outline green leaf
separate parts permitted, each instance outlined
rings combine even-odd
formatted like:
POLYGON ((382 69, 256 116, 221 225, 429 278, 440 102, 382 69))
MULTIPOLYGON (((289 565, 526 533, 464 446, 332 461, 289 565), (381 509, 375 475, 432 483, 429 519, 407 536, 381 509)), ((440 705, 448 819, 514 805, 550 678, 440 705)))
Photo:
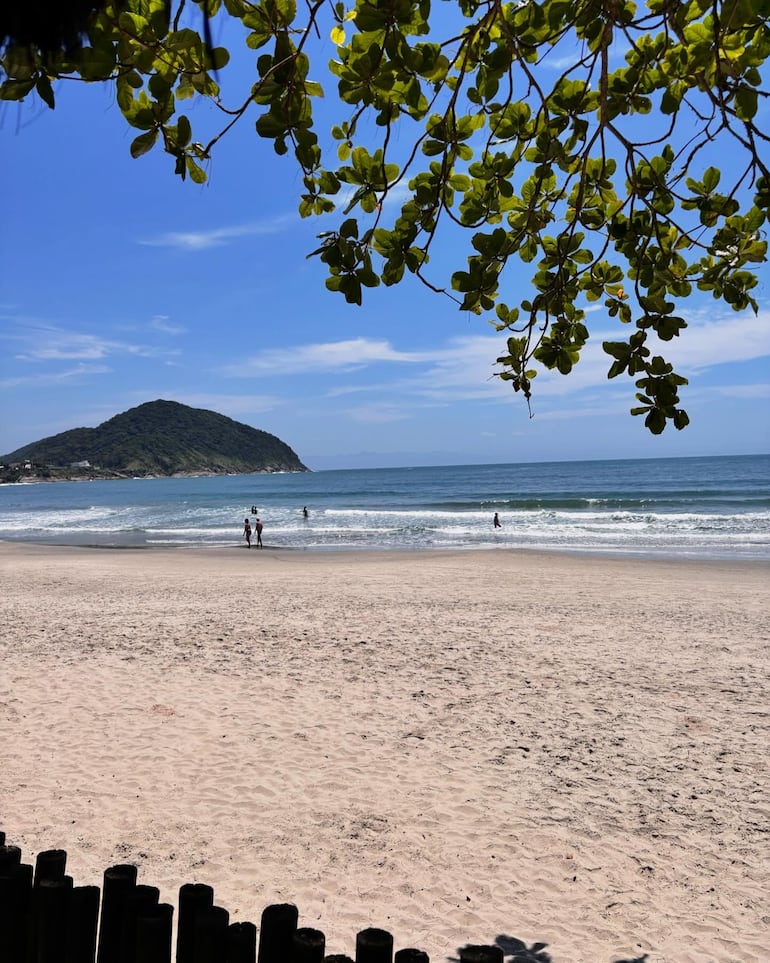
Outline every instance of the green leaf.
POLYGON ((287 133, 287 126, 285 120, 270 112, 260 115, 256 122, 256 129, 259 136, 269 139, 274 139, 287 133))
POLYGON ((157 128, 139 135, 133 140, 130 146, 130 153, 133 158, 137 158, 148 152, 155 144, 158 138, 158 131, 157 128))
POLYGON ((225 47, 215 47, 209 51, 209 59, 210 69, 215 71, 223 69, 229 62, 230 58, 230 53, 225 47))
POLYGON ((36 91, 43 101, 47 104, 52 111, 55 107, 54 93, 48 75, 42 74, 38 78, 36 84, 36 91))
POLYGON ((199 184, 205 183, 206 179, 205 171, 196 163, 192 157, 187 156, 185 161, 187 172, 194 183, 199 184))
POLYGON ((115 52, 111 43, 95 39, 92 47, 84 47, 81 53, 80 73, 84 80, 92 81, 105 79, 111 77, 116 61, 115 52))
POLYGON ((677 409, 674 415, 674 425, 677 430, 682 430, 691 422, 685 410, 677 409))
POLYGON ((35 78, 27 80, 5 80, 0 87, 0 100, 12 101, 15 100, 23 100, 26 95, 36 86, 35 78))
POLYGON ((666 426, 666 419, 664 413, 656 408, 650 410, 645 419, 645 424, 652 434, 657 435, 661 434, 664 430, 666 426))
POLYGON ((751 121, 756 115, 758 107, 758 92, 752 87, 741 85, 736 91, 735 96, 736 114, 739 119, 743 121, 751 121))
POLYGON ((191 126, 188 118, 183 114, 179 114, 177 120, 177 145, 181 147, 187 146, 191 139, 191 126))
POLYGON ((692 182, 692 186, 701 188, 702 193, 707 194, 711 194, 718 187, 721 177, 720 169, 710 166, 704 172, 702 184, 698 185, 697 182, 692 182))
POLYGON ((151 94, 156 100, 160 101, 167 97, 170 92, 171 86, 169 82, 161 75, 156 73, 151 76, 148 82, 148 88, 151 94))

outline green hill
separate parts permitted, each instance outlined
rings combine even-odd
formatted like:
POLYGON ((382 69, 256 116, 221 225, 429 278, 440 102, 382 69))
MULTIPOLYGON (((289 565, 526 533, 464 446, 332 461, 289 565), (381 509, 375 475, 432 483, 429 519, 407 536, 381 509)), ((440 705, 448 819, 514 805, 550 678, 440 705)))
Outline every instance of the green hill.
POLYGON ((242 473, 288 471, 308 471, 291 448, 276 436, 235 421, 218 413, 189 407, 172 401, 159 400, 140 405, 114 417, 95 428, 76 428, 29 444, 1 457, 5 466, 26 462, 58 475, 64 471, 74 475, 73 466, 88 462, 88 474, 123 475, 131 476, 218 473, 242 473))

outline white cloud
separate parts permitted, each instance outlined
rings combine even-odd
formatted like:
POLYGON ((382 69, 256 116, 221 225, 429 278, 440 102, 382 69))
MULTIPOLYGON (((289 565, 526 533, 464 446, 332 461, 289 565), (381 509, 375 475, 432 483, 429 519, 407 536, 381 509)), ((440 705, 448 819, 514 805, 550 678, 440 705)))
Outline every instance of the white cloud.
POLYGON ((426 360, 432 356, 423 352, 404 352, 395 350, 388 341, 358 338, 336 342, 318 343, 279 349, 268 349, 235 365, 228 366, 223 373, 233 377, 246 377, 269 374, 280 375, 325 371, 348 370, 375 363, 414 363, 426 360))
POLYGON ((179 349, 160 348, 147 344, 130 342, 92 334, 65 330, 49 324, 16 319, 14 330, 4 332, 2 338, 20 346, 14 356, 16 362, 37 363, 68 361, 98 361, 113 356, 125 355, 146 358, 179 356, 179 349))
POLYGON ((714 387, 709 390, 726 397, 732 397, 742 399, 757 399, 770 398, 770 384, 766 383, 756 383, 758 384, 736 385, 722 385, 714 387))
POLYGON ((349 410, 348 415, 352 420, 365 423, 389 423, 407 419, 410 415, 410 407, 386 404, 375 404, 349 410))
MULTIPOLYGON (((494 375, 501 370, 495 359, 506 351, 506 335, 500 333, 459 336, 431 350, 398 350, 390 341, 361 338, 267 350, 225 369, 227 375, 240 378, 273 375, 347 373, 350 377, 329 387, 323 396, 330 399, 356 394, 400 399, 384 407, 374 404, 351 408, 347 414, 356 420, 389 421, 409 416, 416 406, 446 405, 462 401, 493 402, 509 398, 524 399, 514 394, 511 385, 494 375), (370 379, 371 365, 407 366, 397 380, 370 379)), ((661 354, 694 380, 712 366, 765 356, 770 350, 770 312, 764 311, 758 318, 750 313, 716 318, 694 312, 687 315, 690 324, 678 341, 655 343, 654 335, 649 339, 652 352, 661 354)), ((618 325, 612 330, 597 330, 582 351, 580 361, 568 376, 533 365, 538 373, 533 382, 533 405, 542 418, 557 398, 581 399, 580 406, 552 417, 591 415, 610 408, 626 409, 633 402, 634 380, 622 375, 610 381, 606 375, 613 359, 603 351, 602 341, 624 338, 634 329, 618 325)), ((762 397, 762 386, 742 389, 753 397, 762 397)))
POLYGON ((95 337, 69 335, 55 342, 49 342, 27 350, 17 355, 17 360, 24 361, 37 361, 89 359, 101 359, 114 352, 115 344, 95 337))
MULTIPOLYGON (((541 57, 539 63, 555 71, 563 71, 575 66, 580 57, 588 52, 587 47, 573 35, 569 35, 566 40, 547 51, 545 55, 541 57)), ((631 47, 625 39, 616 39, 609 46, 609 57, 614 69, 625 61, 626 54, 631 47)))
POLYGON ((721 364, 747 361, 770 356, 770 310, 761 310, 756 316, 752 312, 715 316, 713 312, 706 316, 704 312, 682 313, 689 326, 679 338, 661 345, 661 353, 685 373, 694 372, 721 364))
MULTIPOLYGON (((398 183, 389 190, 384 202, 385 209, 392 207, 400 207, 413 196, 406 181, 398 183)), ((339 192, 331 197, 338 212, 343 212, 351 202, 359 189, 358 185, 343 184, 339 192)), ((351 216, 366 216, 358 208, 351 211, 351 216)))
POLYGON ((533 411, 533 417, 541 421, 554 421, 573 420, 585 418, 605 417, 620 414, 626 414, 631 406, 629 398, 625 398, 621 405, 613 394, 606 401, 590 403, 571 404, 567 407, 559 407, 546 410, 538 410, 537 396, 533 397, 532 405, 533 411))
POLYGON ((488 398, 512 390, 493 375, 499 369, 494 360, 505 351, 505 338, 500 335, 479 335, 454 338, 447 347, 434 351, 430 356, 431 366, 419 380, 415 379, 411 383, 421 396, 435 400, 457 401, 488 398))
POLYGON ((277 233, 288 223, 294 223, 294 216, 284 215, 267 221, 198 231, 171 231, 154 238, 140 240, 138 243, 147 246, 166 247, 189 251, 197 251, 225 245, 241 237, 277 233))
POLYGON ((168 316, 162 315, 156 315, 150 322, 150 327, 155 330, 175 336, 185 334, 188 328, 180 324, 171 322, 168 316))
POLYGON ((334 387, 324 393, 326 398, 333 398, 357 394, 386 391, 391 389, 393 382, 383 382, 379 383, 367 382, 366 384, 362 384, 339 386, 334 387))
MULTIPOLYGON (((447 347, 431 353, 432 366, 418 378, 410 379, 409 386, 423 397, 450 402, 462 400, 489 400, 514 395, 511 384, 495 376, 502 368, 495 360, 506 352, 506 336, 502 334, 460 337, 452 340, 447 347)), ((532 365, 539 372, 533 382, 533 390, 538 396, 572 394, 585 387, 593 388, 606 382, 606 375, 611 359, 603 353, 600 342, 590 343, 583 349, 580 361, 568 377, 532 365)), ((406 391, 407 384, 403 382, 398 386, 406 391)))
MULTIPOLYGON (((681 314, 689 324, 679 337, 667 342, 660 341, 654 334, 649 335, 647 344, 653 355, 659 354, 672 364, 677 372, 693 380, 718 365, 748 361, 770 356, 770 311, 763 310, 756 316, 751 312, 740 314, 715 315, 700 311, 691 311, 681 314)), ((540 396, 573 394, 580 390, 608 385, 607 372, 613 360, 602 348, 602 341, 618 341, 626 339, 637 328, 619 325, 613 329, 594 330, 590 339, 582 351, 580 361, 568 376, 536 366, 538 374, 532 385, 535 394, 540 396)), ((632 379, 621 374, 610 383, 620 389, 632 387, 632 379)))
POLYGON ((91 375, 112 373, 113 369, 107 365, 99 364, 82 364, 75 367, 54 373, 40 373, 4 378, 0 379, 0 389, 4 390, 20 387, 29 387, 36 388, 70 383, 91 375))
MULTIPOLYGON (((737 313, 718 305, 713 311, 689 308, 684 303, 674 314, 683 318, 688 323, 679 336, 667 342, 661 341, 652 333, 648 335, 648 345, 653 353, 660 353, 675 365, 694 370, 720 364, 751 360, 770 356, 770 309, 762 308, 756 315, 750 310, 737 313)), ((592 334, 592 340, 600 344, 603 340, 620 340, 627 338, 635 330, 635 326, 619 325, 602 330, 595 328, 592 334)))

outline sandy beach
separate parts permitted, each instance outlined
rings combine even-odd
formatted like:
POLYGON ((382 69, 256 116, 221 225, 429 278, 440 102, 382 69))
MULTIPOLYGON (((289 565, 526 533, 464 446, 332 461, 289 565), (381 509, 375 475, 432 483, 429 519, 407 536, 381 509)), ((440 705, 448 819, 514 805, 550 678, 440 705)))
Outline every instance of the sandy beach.
POLYGON ((208 882, 233 920, 258 920, 266 904, 288 901, 298 905, 301 924, 325 931, 328 953, 354 953, 356 932, 372 924, 392 931, 396 947, 419 946, 436 962, 456 957, 459 945, 499 942, 509 959, 547 963, 759 963, 770 958, 770 801, 769 564, 690 563, 501 551, 382 553, 220 550, 97 550, 0 543, 0 736, 0 827, 30 862, 41 849, 66 848, 75 883, 99 883, 107 865, 136 862, 140 881, 160 886, 162 899, 173 902, 182 882, 208 882))

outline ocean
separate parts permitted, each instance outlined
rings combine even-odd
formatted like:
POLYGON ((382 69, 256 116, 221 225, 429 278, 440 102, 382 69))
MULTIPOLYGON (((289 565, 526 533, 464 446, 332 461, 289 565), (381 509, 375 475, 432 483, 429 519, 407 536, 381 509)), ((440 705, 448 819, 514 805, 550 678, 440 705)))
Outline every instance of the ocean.
POLYGON ((56 544, 132 548, 244 548, 243 521, 255 505, 264 524, 264 547, 311 551, 335 549, 418 550, 495 548, 503 550, 528 549, 706 559, 770 559, 770 455, 594 461, 345 470, 300 473, 13 484, 0 486, 0 539, 56 544), (502 527, 493 529, 493 513, 498 512, 502 527))

